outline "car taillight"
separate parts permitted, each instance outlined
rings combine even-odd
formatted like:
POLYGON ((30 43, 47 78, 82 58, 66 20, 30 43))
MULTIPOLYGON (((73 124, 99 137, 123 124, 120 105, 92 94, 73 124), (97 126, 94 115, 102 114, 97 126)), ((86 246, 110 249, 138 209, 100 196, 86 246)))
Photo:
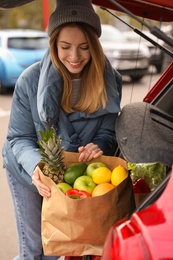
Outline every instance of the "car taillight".
POLYGON ((130 220, 123 223, 118 226, 113 226, 110 230, 106 239, 103 251, 102 260, 108 260, 106 259, 113 260, 150 260, 151 258, 142 235, 136 226, 133 225, 130 220))

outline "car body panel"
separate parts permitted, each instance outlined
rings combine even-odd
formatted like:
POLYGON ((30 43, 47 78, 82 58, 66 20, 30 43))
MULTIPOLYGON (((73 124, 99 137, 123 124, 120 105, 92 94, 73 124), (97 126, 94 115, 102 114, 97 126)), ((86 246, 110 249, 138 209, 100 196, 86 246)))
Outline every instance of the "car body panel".
POLYGON ((46 49, 36 50, 32 51, 34 50, 20 50, 10 49, 11 54, 15 57, 18 62, 18 63, 21 67, 25 69, 26 68, 36 62, 42 59, 42 58, 45 53, 46 49))
MULTIPOLYGON (((129 11, 138 16, 159 21, 166 22, 172 21, 173 13, 173 1, 171 0, 130 0, 132 1, 126 0, 118 0, 114 1, 104 0, 92 0, 93 4, 106 8, 119 11, 123 11, 122 10, 117 4, 121 5, 129 11), (153 12, 153 8, 154 6, 154 10, 153 12)), ((123 12, 126 13, 126 11, 123 12)))
POLYGON ((120 224, 116 224, 110 229, 107 237, 105 243, 102 258, 102 260, 132 260, 130 259, 137 260, 169 260, 173 259, 173 227, 172 223, 173 219, 173 204, 171 198, 173 195, 173 166, 172 168, 172 172, 169 173, 170 177, 169 181, 165 189, 162 194, 155 203, 144 209, 133 213, 130 220, 123 220, 120 224))
MULTIPOLYGON (((173 13, 173 1, 171 0, 130 0, 132 1, 126 0, 118 0, 114 1, 108 0, 92 0, 92 3, 96 5, 100 6, 114 10, 123 11, 115 5, 112 3, 116 2, 126 8, 133 13, 138 16, 145 17, 151 19, 160 21, 160 17, 162 16, 162 21, 172 21, 173 13), (154 13, 153 10, 153 6, 154 8, 154 13)), ((7 9, 17 7, 28 3, 33 1, 35 0, 17 0, 19 1, 11 0, 1 0, 0 5, 0 9, 7 9)))
POLYGON ((154 85, 144 98, 143 101, 154 105, 161 109, 167 113, 173 116, 173 99, 172 101, 173 93, 173 76, 172 78, 173 72, 173 62, 172 62, 154 85))

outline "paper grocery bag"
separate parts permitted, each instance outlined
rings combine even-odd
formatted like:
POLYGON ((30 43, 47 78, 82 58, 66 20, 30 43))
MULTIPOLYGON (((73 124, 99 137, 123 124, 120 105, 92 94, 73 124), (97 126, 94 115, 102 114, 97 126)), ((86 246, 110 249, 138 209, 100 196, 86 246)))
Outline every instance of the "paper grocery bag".
MULTIPOLYGON (((132 184, 130 176, 116 187, 107 193, 101 196, 75 200, 64 195, 53 181, 48 177, 44 176, 40 169, 41 179, 51 190, 51 197, 47 199, 43 198, 42 213, 42 239, 44 254, 48 256, 72 256, 95 255, 102 255, 102 252, 105 239, 110 227, 116 222, 124 218, 129 218, 135 208, 135 204, 132 184)), ((89 162, 98 161, 105 163, 112 169, 120 164, 125 167, 126 162, 120 158, 106 156, 102 156, 97 159, 95 159, 89 162)), ((78 153, 71 153, 67 152, 65 155, 65 163, 67 167, 78 162, 78 153)))
POLYGON ((134 195, 136 207, 137 209, 141 204, 147 197, 150 193, 135 193, 134 195))

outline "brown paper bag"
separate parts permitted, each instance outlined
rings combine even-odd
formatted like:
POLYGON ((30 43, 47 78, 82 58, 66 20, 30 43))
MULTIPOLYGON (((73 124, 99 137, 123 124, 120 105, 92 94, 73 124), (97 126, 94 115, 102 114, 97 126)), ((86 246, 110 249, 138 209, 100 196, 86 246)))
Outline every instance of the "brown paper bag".
MULTIPOLYGON (((99 255, 102 255, 102 252, 105 239, 110 227, 117 221, 125 218, 129 218, 135 208, 134 196, 130 176, 119 185, 107 193, 101 196, 88 198, 79 200, 75 200, 65 196, 51 179, 43 175, 41 171, 40 172, 42 181, 51 188, 51 196, 49 199, 43 198, 42 215, 42 239, 44 254, 50 256, 64 255, 67 256, 99 255)), ((127 167, 126 162, 121 158, 105 156, 102 156, 89 162, 99 161, 107 164, 111 170, 116 166, 120 165, 127 167)), ((77 163, 79 154, 66 152, 64 154, 65 158, 64 162, 68 168, 75 163, 77 163)))
POLYGON ((136 207, 137 209, 141 204, 147 197, 150 193, 136 193, 134 194, 136 207))

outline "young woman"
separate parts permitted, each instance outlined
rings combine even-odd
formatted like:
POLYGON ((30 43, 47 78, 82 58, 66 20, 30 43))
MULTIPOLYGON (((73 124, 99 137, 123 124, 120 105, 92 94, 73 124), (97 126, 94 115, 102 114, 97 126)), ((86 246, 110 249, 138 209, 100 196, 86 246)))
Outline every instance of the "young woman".
POLYGON ((68 151, 79 152, 79 161, 89 161, 93 158, 98 158, 101 154, 110 155, 114 155, 117 146, 115 134, 115 124, 117 116, 120 111, 121 87, 121 77, 118 72, 112 68, 105 56, 99 41, 99 37, 101 33, 101 27, 99 18, 95 12, 90 1, 72 0, 58 0, 56 9, 51 16, 49 21, 48 32, 50 39, 50 48, 47 52, 42 61, 32 65, 20 76, 15 87, 11 113, 7 137, 3 150, 4 164, 7 173, 7 177, 13 200, 18 234, 19 256, 14 259, 24 260, 45 259, 57 259, 57 257, 52 257, 44 256, 42 248, 41 235, 41 215, 42 197, 50 197, 51 193, 48 187, 41 182, 37 168, 40 158, 37 142, 40 138, 39 133, 40 129, 45 130, 46 127, 55 126, 58 135, 62 137, 62 145, 68 151))

